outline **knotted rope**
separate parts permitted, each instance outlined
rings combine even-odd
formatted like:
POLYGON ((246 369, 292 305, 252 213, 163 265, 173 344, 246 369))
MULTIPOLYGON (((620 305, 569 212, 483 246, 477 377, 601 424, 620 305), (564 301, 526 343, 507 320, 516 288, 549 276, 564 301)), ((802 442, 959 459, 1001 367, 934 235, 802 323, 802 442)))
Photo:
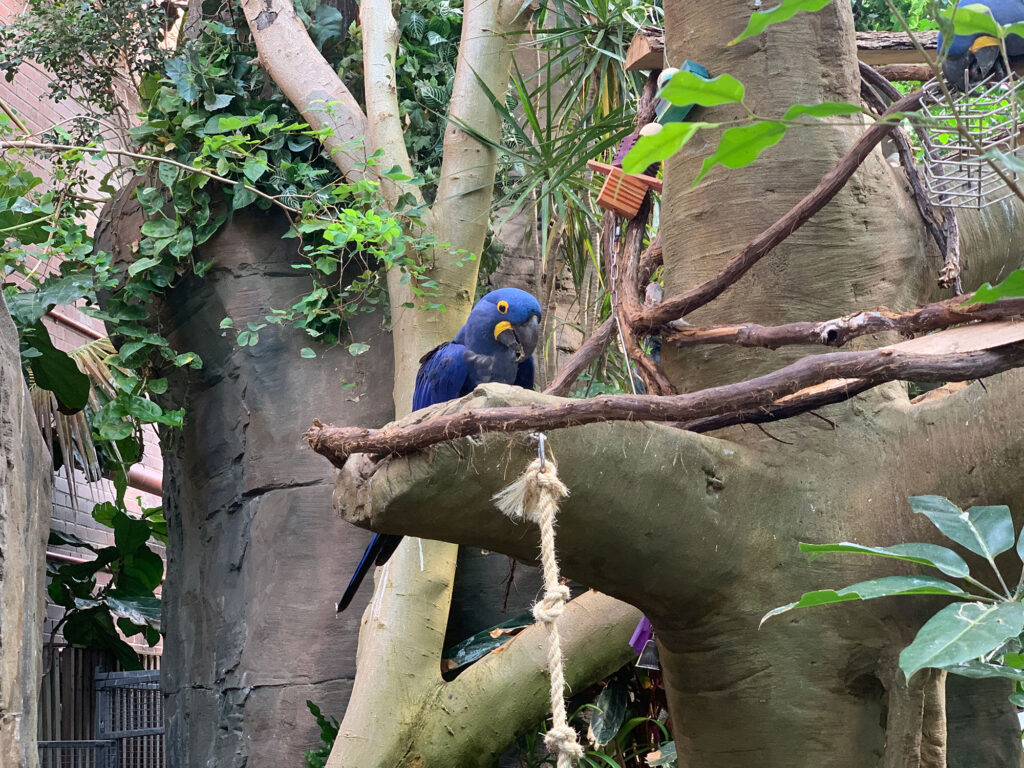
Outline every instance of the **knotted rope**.
POLYGON ((562 614, 570 593, 568 588, 560 582, 559 567, 556 559, 554 526, 559 500, 569 495, 568 488, 559 480, 555 463, 545 460, 543 450, 543 435, 541 441, 538 459, 534 460, 519 479, 493 497, 498 509, 514 521, 528 520, 537 523, 540 529, 541 555, 545 589, 543 598, 533 606, 533 613, 536 620, 547 626, 547 665, 550 678, 550 693, 553 725, 544 738, 548 749, 557 753, 557 768, 571 768, 573 760, 583 757, 583 750, 577 741, 575 729, 568 725, 564 697, 565 682, 562 655, 556 619, 562 614))

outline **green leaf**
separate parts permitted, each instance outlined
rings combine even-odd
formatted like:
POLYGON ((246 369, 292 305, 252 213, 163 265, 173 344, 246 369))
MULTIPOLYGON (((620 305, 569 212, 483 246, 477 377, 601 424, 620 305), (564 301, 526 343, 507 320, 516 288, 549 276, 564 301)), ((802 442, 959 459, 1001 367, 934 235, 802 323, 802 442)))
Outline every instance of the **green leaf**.
POLYGON ((102 502, 94 506, 91 513, 93 518, 102 525, 112 528, 115 517, 119 514, 119 510, 110 502, 102 502))
POLYGON ((317 356, 315 351, 309 347, 305 347, 300 350, 300 356, 307 359, 314 358, 317 356))
POLYGON ((1009 508, 1005 505, 972 507, 965 512, 945 498, 933 495, 912 497, 908 500, 914 512, 926 515, 942 533, 965 548, 990 560, 1014 546, 1015 534, 1009 508))
POLYGON ((699 128, 714 127, 715 124, 694 122, 684 122, 682 123, 670 123, 662 127, 656 134, 641 136, 623 159, 622 169, 625 174, 642 173, 650 164, 666 160, 682 148, 694 135, 699 128))
POLYGON ((163 218, 149 220, 143 223, 141 227, 141 233, 146 236, 156 238, 172 237, 178 232, 178 224, 173 220, 165 217, 163 218))
POLYGON ((787 126, 783 123, 775 121, 761 121, 748 126, 742 126, 730 128, 723 132, 716 152, 705 160, 699 173, 693 184, 695 186, 716 164, 734 169, 743 167, 753 162, 763 150, 779 142, 785 134, 787 126))
POLYGON ((70 413, 82 410, 87 403, 91 386, 89 378, 79 370, 73 359, 66 353, 56 349, 51 342, 48 331, 40 321, 21 329, 21 341, 41 353, 29 359, 29 366, 38 387, 52 392, 64 410, 70 413))
POLYGON ((1018 269, 1011 273, 1002 281, 995 286, 986 283, 979 287, 968 303, 990 303, 1002 298, 1015 298, 1024 297, 1024 269, 1018 269))
POLYGON ((117 579, 117 588, 125 593, 138 594, 143 594, 151 592, 159 586, 163 575, 163 562, 159 556, 147 547, 141 547, 131 555, 126 555, 120 572, 117 579))
POLYGON ((855 600, 866 600, 884 597, 919 594, 936 595, 943 595, 955 597, 970 597, 970 595, 954 584, 937 578, 925 576, 891 576, 858 583, 838 590, 818 590, 805 593, 799 601, 776 608, 762 616, 760 624, 772 617, 795 609, 855 600))
POLYGON ((809 105, 794 104, 787 110, 782 119, 786 121, 794 120, 799 117, 806 116, 818 118, 856 114, 865 112, 860 106, 842 102, 824 102, 819 104, 809 105))
POLYGON ((116 617, 126 619, 135 624, 149 626, 159 630, 161 621, 162 607, 160 598, 152 596, 138 596, 118 595, 113 591, 106 596, 105 601, 112 614, 116 617))
POLYGON ((985 5, 977 3, 956 7, 954 16, 952 9, 943 14, 947 19, 952 15, 955 33, 959 35, 987 34, 997 38, 1002 36, 1003 32, 1001 27, 994 19, 990 11, 985 5))
POLYGON ((254 202, 257 197, 254 191, 247 187, 240 185, 233 187, 232 204, 232 210, 238 210, 247 206, 254 202))
POLYGON ((663 743, 658 749, 659 757, 653 757, 653 753, 646 758, 647 765, 653 768, 657 768, 663 766, 667 768, 674 768, 677 764, 677 750, 674 741, 663 743))
POLYGON ((268 169, 266 161, 256 156, 247 156, 244 163, 243 170, 244 175, 252 182, 258 181, 268 169))
POLYGON ((160 406, 153 402, 144 398, 136 396, 130 396, 126 404, 127 408, 127 414, 143 422, 153 422, 158 421, 163 412, 160 406))
POLYGON ((734 45, 745 39, 762 33, 767 27, 787 20, 801 11, 810 12, 815 12, 825 7, 832 0, 783 0, 780 4, 770 9, 753 13, 744 32, 728 44, 734 45))
POLYGON ((532 625, 535 621, 531 614, 523 614, 514 618, 490 628, 483 630, 447 649, 443 653, 443 657, 449 670, 453 670, 467 665, 489 653, 496 648, 504 644, 519 630, 532 625))
POLYGON ((961 578, 969 575, 969 565, 955 552, 947 548, 927 543, 909 543, 886 547, 871 547, 845 542, 837 544, 818 545, 799 543, 800 551, 811 555, 808 560, 812 561, 823 554, 845 552, 892 558, 934 567, 950 577, 961 578))
POLYGON ((115 545, 122 553, 129 554, 134 553, 143 546, 150 536, 149 524, 142 520, 131 517, 122 512, 114 516, 113 523, 115 538, 115 545))
POLYGON ((989 663, 976 660, 972 660, 967 662, 946 668, 950 673, 974 679, 997 678, 1006 678, 1024 682, 1024 670, 1018 669, 1002 664, 989 663))
POLYGON ((356 356, 363 354, 370 349, 370 345, 362 342, 356 342, 348 346, 348 351, 351 355, 356 356))
POLYGON ((161 259, 152 257, 146 257, 135 260, 129 267, 127 273, 131 276, 135 276, 141 272, 159 265, 162 263, 161 259))
POLYGON ((596 711, 592 715, 588 734, 597 747, 603 746, 612 740, 618 733, 626 717, 628 704, 628 692, 623 680, 616 676, 611 681, 600 693, 595 702, 596 711))
POLYGON ((713 106, 731 103, 742 102, 745 92, 743 84, 730 74, 723 74, 711 79, 706 79, 690 71, 681 70, 674 74, 661 90, 659 96, 676 105, 682 106, 694 104, 702 106, 713 106))
POLYGON ((914 640, 900 655, 900 666, 909 681, 918 670, 925 668, 946 668, 978 658, 996 649, 1007 640, 1020 634, 1024 628, 1024 605, 1015 601, 991 605, 976 603, 956 603, 945 607, 932 617, 920 630, 914 640))

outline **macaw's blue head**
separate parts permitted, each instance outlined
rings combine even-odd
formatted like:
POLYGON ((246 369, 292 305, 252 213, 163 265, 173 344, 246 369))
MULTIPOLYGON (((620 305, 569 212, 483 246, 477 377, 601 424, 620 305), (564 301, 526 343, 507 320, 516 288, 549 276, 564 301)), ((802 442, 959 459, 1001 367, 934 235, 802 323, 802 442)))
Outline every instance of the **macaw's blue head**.
POLYGON ((514 351, 517 360, 524 360, 532 355, 538 341, 541 310, 539 302, 530 293, 514 288, 503 288, 486 294, 474 307, 460 335, 466 338, 456 340, 465 343, 476 351, 483 353, 497 347, 504 347, 514 351))
MULTIPOLYGON (((999 41, 994 37, 979 34, 970 36, 958 35, 953 38, 946 58, 943 62, 942 68, 945 78, 953 87, 962 92, 968 91, 993 73, 1002 78, 1001 51, 999 41)), ((941 50, 942 42, 940 36, 938 50, 941 50)))

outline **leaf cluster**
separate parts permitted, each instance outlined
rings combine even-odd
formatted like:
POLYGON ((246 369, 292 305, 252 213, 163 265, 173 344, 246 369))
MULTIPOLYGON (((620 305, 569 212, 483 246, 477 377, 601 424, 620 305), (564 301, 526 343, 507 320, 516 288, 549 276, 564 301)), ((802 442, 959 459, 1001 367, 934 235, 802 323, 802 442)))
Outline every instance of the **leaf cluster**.
POLYGON ((127 74, 131 85, 136 85, 144 74, 160 69, 167 51, 160 46, 174 21, 174 5, 153 0, 68 0, 52 2, 45 0, 28 0, 26 11, 10 24, 0 27, 0 69, 10 83, 27 61, 34 61, 50 72, 49 88, 54 100, 60 101, 73 95, 94 107, 102 114, 111 114, 121 109, 121 98, 116 89, 127 74))
POLYGON ((913 642, 901 651, 899 663, 908 680, 921 669, 935 668, 971 678, 1002 677, 1017 681, 1017 691, 1012 698, 1019 705, 1024 705, 1024 568, 1012 589, 994 558, 1013 549, 1024 564, 1024 529, 1018 538, 1007 505, 977 506, 963 510, 943 497, 931 495, 909 498, 912 510, 927 517, 942 534, 989 565, 998 583, 989 587, 973 575, 966 560, 953 549, 929 543, 906 543, 882 548, 846 542, 822 545, 800 544, 800 549, 814 559, 828 553, 852 553, 899 560, 936 569, 946 577, 965 583, 965 587, 932 575, 889 576, 855 584, 838 590, 818 590, 804 594, 799 601, 771 610, 761 621, 797 608, 900 595, 936 595, 954 598, 953 602, 936 613, 919 631, 913 642))

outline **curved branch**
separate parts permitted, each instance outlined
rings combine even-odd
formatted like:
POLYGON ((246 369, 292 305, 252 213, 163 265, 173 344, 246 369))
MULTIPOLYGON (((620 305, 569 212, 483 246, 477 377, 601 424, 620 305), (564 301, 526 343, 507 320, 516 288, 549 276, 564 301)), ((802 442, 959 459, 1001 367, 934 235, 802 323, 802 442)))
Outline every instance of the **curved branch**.
POLYGON ((322 141, 335 165, 347 176, 361 176, 367 158, 363 141, 367 131, 367 119, 355 99, 311 40, 305 27, 295 13, 294 6, 287 0, 243 0, 242 7, 259 54, 259 63, 314 130, 330 129, 331 134, 322 141))
POLYGON ((689 327, 676 330, 663 337, 665 341, 681 347, 702 344, 732 344, 740 346, 774 349, 787 345, 816 344, 839 347, 860 336, 893 330, 906 335, 938 330, 964 323, 1015 319, 1024 316, 1024 299, 1003 299, 987 304, 965 304, 971 296, 960 296, 902 313, 894 313, 884 309, 860 312, 846 316, 818 322, 797 322, 774 326, 764 326, 752 323, 704 327, 689 327))
POLYGON ((461 437, 484 433, 547 430, 612 420, 680 422, 767 407, 792 394, 833 379, 862 379, 873 386, 901 378, 923 381, 963 381, 992 375, 1024 364, 1024 342, 1018 341, 990 349, 924 354, 889 347, 861 352, 839 352, 810 356, 764 376, 746 381, 675 396, 641 396, 605 395, 583 400, 562 401, 546 405, 515 406, 463 411, 395 424, 379 429, 325 426, 317 420, 305 435, 311 447, 340 469, 354 452, 378 455, 402 454, 461 437))
POLYGON ((689 313, 713 300, 738 280, 760 260, 819 211, 836 195, 874 148, 897 124, 885 120, 892 115, 919 109, 921 92, 917 91, 906 96, 896 103, 855 142, 835 167, 825 175, 816 187, 781 218, 747 244, 740 252, 731 258, 721 272, 703 283, 681 294, 665 299, 662 303, 652 307, 644 307, 632 315, 631 322, 637 330, 650 330, 689 313))
POLYGON ((602 352, 613 335, 615 328, 614 318, 609 318, 602 323, 588 338, 564 363, 559 370, 555 378, 544 391, 547 394, 559 396, 565 395, 579 376, 602 352))

